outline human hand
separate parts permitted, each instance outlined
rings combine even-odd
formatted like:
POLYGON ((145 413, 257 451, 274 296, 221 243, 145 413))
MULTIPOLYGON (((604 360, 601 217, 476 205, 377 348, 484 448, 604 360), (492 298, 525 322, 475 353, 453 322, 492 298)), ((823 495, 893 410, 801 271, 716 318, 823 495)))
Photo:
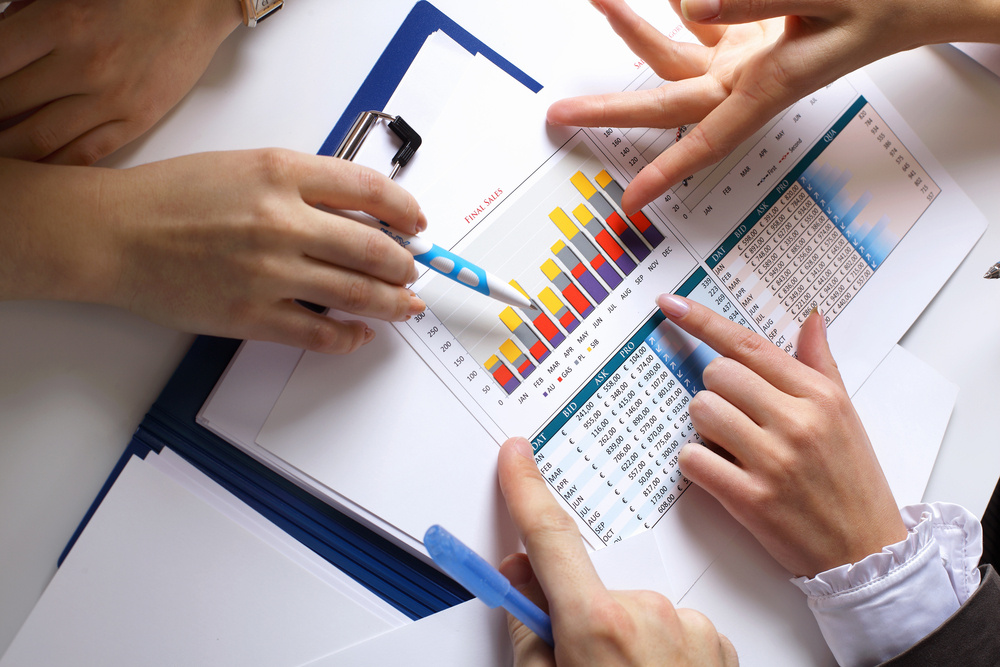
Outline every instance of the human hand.
POLYGON ((602 584, 588 556, 579 531, 574 522, 553 497, 535 464, 530 443, 520 437, 506 441, 499 454, 499 481, 512 518, 528 553, 508 556, 499 568, 515 587, 550 614, 555 642, 554 650, 519 622, 508 615, 508 624, 514 648, 516 666, 554 665, 738 665, 738 660, 732 644, 701 613, 687 609, 677 609, 663 596, 651 591, 608 591, 602 584))
POLYGON ((196 333, 274 341, 321 352, 349 352, 368 342, 375 333, 361 321, 340 321, 312 312, 295 302, 299 299, 358 315, 399 321, 424 310, 424 302, 404 286, 418 276, 411 255, 384 233, 343 216, 317 208, 364 211, 412 235, 426 226, 426 219, 412 196, 382 174, 339 159, 271 149, 192 155, 125 170, 54 166, 0 159, 0 198, 9 206, 0 245, 0 298, 48 298, 112 304, 167 326, 196 333))
POLYGON ((241 21, 241 8, 236 0, 175 0, 167 3, 150 0, 36 0, 11 4, 0 23, 0 156, 67 164, 92 164, 145 132, 184 96, 202 74, 221 42, 241 21))
POLYGON ((827 344, 824 318, 816 311, 807 318, 800 330, 796 360, 766 339, 692 301, 672 295, 661 295, 657 303, 671 321, 721 354, 704 369, 703 390, 696 394, 688 407, 695 428, 710 447, 691 442, 680 451, 679 464, 684 475, 717 498, 728 511, 747 528, 780 564, 796 575, 810 576, 843 564, 854 563, 906 537, 906 531, 895 502, 861 422, 852 405, 827 344))
POLYGON ((670 0, 683 22, 700 41, 700 45, 672 41, 639 17, 621 0, 591 0, 626 44, 667 82, 657 89, 564 99, 553 104, 548 111, 548 122, 561 125, 670 128, 698 123, 689 133, 646 166, 627 187, 621 205, 630 215, 691 174, 722 159, 770 119, 796 101, 853 70, 885 56, 923 44, 947 41, 996 41, 999 34, 995 7, 990 14, 989 2, 937 3, 926 0, 765 0, 670 0))

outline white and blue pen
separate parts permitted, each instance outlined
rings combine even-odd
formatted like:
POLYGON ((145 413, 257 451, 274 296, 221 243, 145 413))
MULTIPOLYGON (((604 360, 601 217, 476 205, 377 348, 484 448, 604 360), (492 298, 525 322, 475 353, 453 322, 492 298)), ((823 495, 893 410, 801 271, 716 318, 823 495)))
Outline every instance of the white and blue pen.
POLYGON ((550 646, 554 646, 551 622, 549 616, 511 585, 507 579, 481 557, 439 525, 433 525, 425 533, 424 544, 433 560, 451 577, 491 608, 501 606, 541 638, 550 646))
POLYGON ((414 256, 414 260, 459 283, 484 295, 512 306, 528 310, 538 309, 522 293, 496 276, 463 258, 423 238, 398 231, 381 222, 377 224, 370 223, 395 241, 414 256))

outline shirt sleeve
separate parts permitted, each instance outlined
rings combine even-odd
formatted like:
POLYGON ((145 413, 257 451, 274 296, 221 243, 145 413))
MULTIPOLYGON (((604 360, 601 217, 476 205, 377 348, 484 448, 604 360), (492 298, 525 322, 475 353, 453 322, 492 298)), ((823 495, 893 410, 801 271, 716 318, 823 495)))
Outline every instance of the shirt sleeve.
POLYGON ((933 631, 962 605, 980 584, 980 574, 977 567, 982 551, 982 532, 978 519, 960 506, 944 502, 906 506, 900 510, 909 535, 903 541, 884 547, 880 553, 871 554, 857 563, 843 565, 818 574, 814 578, 802 577, 791 579, 808 597, 808 603, 831 650, 842 667, 875 665, 899 654, 933 631))

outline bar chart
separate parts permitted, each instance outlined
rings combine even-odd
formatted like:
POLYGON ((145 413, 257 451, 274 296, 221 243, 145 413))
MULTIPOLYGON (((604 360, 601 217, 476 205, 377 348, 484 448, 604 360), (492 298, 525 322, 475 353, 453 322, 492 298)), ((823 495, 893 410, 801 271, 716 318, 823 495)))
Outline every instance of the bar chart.
POLYGON ((478 238, 460 252, 501 275, 517 277, 510 283, 530 299, 537 310, 523 310, 482 301, 473 306, 466 291, 448 281, 432 281, 420 290, 430 309, 461 346, 495 382, 495 388, 510 396, 519 390, 535 369, 601 309, 609 306, 610 299, 639 268, 666 238, 643 211, 626 217, 619 207, 624 186, 606 169, 587 142, 582 141, 562 158, 541 181, 524 195, 478 238))

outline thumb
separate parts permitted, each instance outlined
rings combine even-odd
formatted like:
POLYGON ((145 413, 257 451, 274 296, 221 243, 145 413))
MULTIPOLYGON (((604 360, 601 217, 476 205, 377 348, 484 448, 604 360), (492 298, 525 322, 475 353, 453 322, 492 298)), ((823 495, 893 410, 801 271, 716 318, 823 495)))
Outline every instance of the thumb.
POLYGON ((843 383, 839 370, 830 350, 827 337, 825 317, 819 310, 814 308, 801 327, 798 340, 796 355, 799 361, 819 372, 828 378, 842 385, 843 383))
MULTIPOLYGON (((555 664, 551 648, 538 636, 508 612, 507 617, 508 630, 513 647, 515 665, 519 667, 532 666, 547 666, 555 664)), ((512 586, 548 614, 547 600, 526 554, 517 553, 507 556, 501 563, 498 569, 510 582, 512 586)))

